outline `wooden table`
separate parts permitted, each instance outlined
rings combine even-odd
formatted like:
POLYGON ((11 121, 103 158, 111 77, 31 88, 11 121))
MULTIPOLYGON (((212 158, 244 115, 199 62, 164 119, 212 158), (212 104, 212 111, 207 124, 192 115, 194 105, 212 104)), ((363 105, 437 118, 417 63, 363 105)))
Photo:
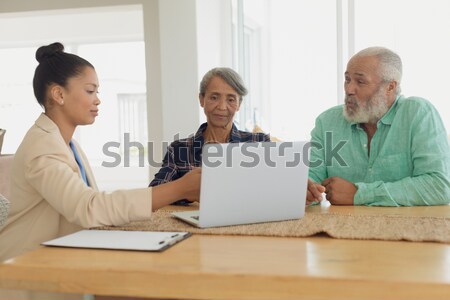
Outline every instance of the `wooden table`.
MULTIPOLYGON (((401 299, 450 299, 450 244, 401 242, 364 240, 342 240, 321 236, 306 238, 290 238, 234 236, 194 235, 186 240, 161 253, 80 249, 41 248, 7 261, 0 265, 0 286, 4 288, 38 290, 72 293, 160 298, 193 299, 401 299)), ((324 213, 335 212, 361 214, 377 212, 391 214, 414 214, 436 216, 450 216, 450 206, 398 208, 340 207, 324 205, 307 209, 324 213)))

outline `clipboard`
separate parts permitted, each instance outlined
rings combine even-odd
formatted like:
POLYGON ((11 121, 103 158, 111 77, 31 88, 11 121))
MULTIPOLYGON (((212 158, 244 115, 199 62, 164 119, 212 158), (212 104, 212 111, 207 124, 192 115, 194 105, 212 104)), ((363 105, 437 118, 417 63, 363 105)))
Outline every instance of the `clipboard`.
POLYGON ((80 248, 107 249, 145 251, 153 251, 160 252, 185 239, 192 235, 190 232, 162 232, 140 231, 101 230, 82 230, 75 233, 41 243, 42 245, 47 246, 61 247, 80 248))

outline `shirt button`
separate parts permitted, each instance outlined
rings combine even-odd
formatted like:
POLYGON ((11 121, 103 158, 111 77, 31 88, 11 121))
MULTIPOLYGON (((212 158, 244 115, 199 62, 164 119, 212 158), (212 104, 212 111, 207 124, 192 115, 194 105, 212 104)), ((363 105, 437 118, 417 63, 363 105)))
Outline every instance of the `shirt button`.
POLYGON ((367 144, 362 145, 366 148, 367 146, 367 144))

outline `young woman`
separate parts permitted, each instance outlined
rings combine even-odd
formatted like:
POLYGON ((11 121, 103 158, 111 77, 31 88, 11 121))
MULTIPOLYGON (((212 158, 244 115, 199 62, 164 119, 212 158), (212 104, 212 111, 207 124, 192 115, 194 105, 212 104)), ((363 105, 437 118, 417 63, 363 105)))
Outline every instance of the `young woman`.
POLYGON ((39 64, 36 69, 33 81, 34 92, 37 100, 44 110, 24 138, 15 155, 12 169, 11 188, 11 209, 6 225, 0 232, 0 261, 7 259, 38 247, 42 242, 86 228, 107 225, 119 225, 134 221, 149 219, 152 211, 180 199, 198 200, 200 183, 200 169, 196 169, 178 180, 157 187, 128 190, 121 190, 110 193, 98 191, 93 175, 86 156, 72 137, 77 126, 91 124, 95 121, 100 103, 98 96, 99 83, 94 67, 86 60, 78 56, 65 52, 62 43, 55 43, 50 45, 40 47, 35 54, 39 64))

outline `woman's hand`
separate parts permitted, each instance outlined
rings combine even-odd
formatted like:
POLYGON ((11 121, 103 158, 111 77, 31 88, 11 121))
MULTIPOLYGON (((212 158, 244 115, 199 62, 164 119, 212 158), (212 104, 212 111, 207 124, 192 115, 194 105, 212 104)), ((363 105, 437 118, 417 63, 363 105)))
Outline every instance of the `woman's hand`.
POLYGON ((201 172, 201 168, 193 168, 192 171, 191 171, 187 173, 181 178, 177 181, 180 181, 180 191, 182 194, 181 198, 182 198, 186 199, 192 202, 195 201, 199 201, 200 195, 201 172))
POLYGON ((186 199, 190 201, 199 201, 200 191, 201 168, 194 168, 194 169, 179 179, 156 186, 152 188, 152 210, 155 211, 160 208, 181 199, 186 199))

